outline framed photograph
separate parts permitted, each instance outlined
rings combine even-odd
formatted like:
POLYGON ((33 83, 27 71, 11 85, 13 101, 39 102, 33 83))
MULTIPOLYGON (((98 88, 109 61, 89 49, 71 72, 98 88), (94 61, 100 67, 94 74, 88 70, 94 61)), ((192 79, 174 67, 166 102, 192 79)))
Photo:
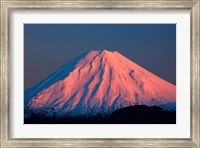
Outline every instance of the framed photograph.
POLYGON ((199 11, 200 5, 199 1, 65 1, 1 1, 1 68, 1 86, 1 147, 135 147, 199 147, 199 112, 199 55, 200 27, 199 23, 200 17, 199 11))

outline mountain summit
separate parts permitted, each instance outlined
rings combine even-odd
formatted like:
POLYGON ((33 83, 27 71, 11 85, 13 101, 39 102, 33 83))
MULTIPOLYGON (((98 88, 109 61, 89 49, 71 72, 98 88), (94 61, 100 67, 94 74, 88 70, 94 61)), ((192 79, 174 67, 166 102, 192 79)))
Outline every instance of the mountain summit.
POLYGON ((97 115, 99 114, 104 115, 109 114, 116 110, 124 107, 137 105, 158 106, 166 110, 173 110, 176 99, 176 87, 168 82, 151 73, 125 57, 116 51, 111 52, 106 50, 101 51, 92 51, 85 53, 65 64, 55 72, 48 77, 25 92, 25 111, 30 111, 35 113, 39 113, 41 112, 48 116, 62 116, 97 115))

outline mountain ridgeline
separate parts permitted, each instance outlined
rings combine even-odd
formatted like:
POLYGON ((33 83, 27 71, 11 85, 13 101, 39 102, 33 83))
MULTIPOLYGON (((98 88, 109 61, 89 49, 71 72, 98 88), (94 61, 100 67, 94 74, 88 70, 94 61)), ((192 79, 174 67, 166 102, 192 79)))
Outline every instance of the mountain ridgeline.
POLYGON ((25 91, 24 96, 24 103, 25 123, 145 123, 176 123, 176 87, 168 82, 151 73, 125 57, 116 51, 112 52, 105 50, 101 51, 91 51, 83 54, 68 62, 48 77, 31 88, 25 91))

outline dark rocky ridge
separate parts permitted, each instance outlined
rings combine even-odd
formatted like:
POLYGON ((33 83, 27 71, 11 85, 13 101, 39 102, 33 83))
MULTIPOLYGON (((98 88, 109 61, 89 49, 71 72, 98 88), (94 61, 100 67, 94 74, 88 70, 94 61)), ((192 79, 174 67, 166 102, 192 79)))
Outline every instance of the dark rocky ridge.
POLYGON ((162 109, 162 108, 155 106, 150 107, 143 105, 138 105, 134 106, 131 106, 116 110, 111 115, 104 117, 100 115, 98 115, 90 117, 79 116, 73 117, 64 117, 60 118, 56 117, 47 117, 41 114, 32 114, 29 118, 25 118, 24 121, 25 124, 176 124, 176 111, 167 111, 162 109))

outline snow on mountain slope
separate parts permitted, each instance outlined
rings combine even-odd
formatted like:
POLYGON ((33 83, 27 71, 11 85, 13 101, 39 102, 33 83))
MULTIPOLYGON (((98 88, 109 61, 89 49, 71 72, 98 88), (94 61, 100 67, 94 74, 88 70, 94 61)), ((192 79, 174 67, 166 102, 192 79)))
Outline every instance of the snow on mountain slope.
POLYGON ((116 51, 112 52, 105 50, 103 51, 91 51, 83 54, 64 65, 54 73, 25 92, 25 109, 37 113, 42 112, 49 116, 55 115, 60 116, 66 115, 70 116, 79 115, 87 115, 108 114, 117 109, 132 105, 136 105, 159 106, 166 110, 165 104, 168 104, 167 109, 170 110, 169 104, 176 102, 176 87, 168 82, 160 78, 141 67, 128 59, 116 51))

